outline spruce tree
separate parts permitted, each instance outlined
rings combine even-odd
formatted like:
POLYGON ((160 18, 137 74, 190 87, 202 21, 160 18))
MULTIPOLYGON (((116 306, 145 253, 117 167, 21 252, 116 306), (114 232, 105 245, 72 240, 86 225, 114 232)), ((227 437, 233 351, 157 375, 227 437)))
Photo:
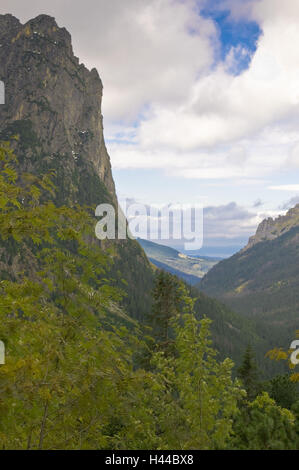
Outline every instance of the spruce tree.
POLYGON ((260 387, 259 382, 258 375, 258 371, 254 354, 250 345, 248 345, 243 357, 242 363, 238 371, 238 376, 242 381, 244 386, 247 393, 247 398, 251 401, 255 399, 259 392, 260 387))
POLYGON ((183 284, 178 279, 178 278, 164 271, 159 271, 155 278, 154 287, 152 294, 153 298, 153 305, 151 319, 155 337, 160 344, 168 345, 170 338, 170 321, 175 315, 179 313, 181 304, 183 300, 183 284))

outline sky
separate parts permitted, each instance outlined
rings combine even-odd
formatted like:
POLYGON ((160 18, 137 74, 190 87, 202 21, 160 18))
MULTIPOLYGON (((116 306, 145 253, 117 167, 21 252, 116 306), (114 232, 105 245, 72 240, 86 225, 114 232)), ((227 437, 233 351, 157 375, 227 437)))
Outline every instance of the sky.
POLYGON ((23 22, 42 13, 54 16, 59 26, 64 26, 72 33, 74 52, 88 68, 97 68, 104 84, 103 110, 105 139, 111 159, 117 191, 120 198, 126 197, 148 204, 195 204, 202 201, 204 208, 204 245, 232 247, 232 251, 243 245, 255 231, 258 223, 266 217, 282 214, 299 201, 299 3, 295 0, 101 0, 49 0, 1 0, 0 13, 12 13, 23 22))

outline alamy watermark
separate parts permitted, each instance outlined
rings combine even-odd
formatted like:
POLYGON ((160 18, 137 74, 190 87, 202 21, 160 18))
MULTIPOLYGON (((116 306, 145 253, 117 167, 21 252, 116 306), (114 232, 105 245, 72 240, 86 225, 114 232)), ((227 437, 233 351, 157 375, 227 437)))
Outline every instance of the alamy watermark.
POLYGON ((298 365, 299 363, 299 340, 294 340, 291 344, 290 349, 293 350, 294 350, 291 355, 290 360, 293 365, 298 365))
POLYGON ((0 105, 3 104, 5 104, 5 87, 4 82, 0 80, 0 105))
POLYGON ((138 203, 129 199, 120 200, 117 213, 112 205, 108 204, 101 204, 96 208, 95 215, 101 218, 96 225, 95 231, 97 238, 101 240, 110 239, 142 238, 148 240, 179 240, 183 242, 185 251, 198 250, 203 246, 203 205, 200 203, 193 205, 184 204, 150 205, 138 203))

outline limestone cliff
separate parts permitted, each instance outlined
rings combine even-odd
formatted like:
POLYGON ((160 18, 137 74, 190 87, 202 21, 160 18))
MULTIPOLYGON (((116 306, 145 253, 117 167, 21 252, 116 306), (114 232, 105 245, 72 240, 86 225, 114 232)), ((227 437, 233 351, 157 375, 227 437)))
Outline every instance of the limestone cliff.
MULTIPOLYGON (((98 73, 94 68, 90 71, 74 56, 70 35, 65 28, 59 28, 53 18, 43 14, 23 25, 13 15, 0 15, 0 79, 4 82, 6 91, 6 103, 0 107, 0 138, 7 138, 14 134, 20 135, 19 155, 26 170, 34 170, 54 167, 63 172, 60 182, 64 196, 75 200, 81 197, 81 202, 92 202, 82 200, 82 194, 89 191, 90 179, 86 178, 86 174, 95 171, 107 189, 111 198, 116 202, 115 189, 111 171, 110 160, 104 143, 101 107, 103 86, 98 73)), ((100 199, 93 203, 102 203, 100 199)))
MULTIPOLYGON (((103 87, 98 72, 94 69, 90 71, 74 56, 70 36, 66 29, 58 27, 54 18, 42 14, 23 25, 20 21, 11 15, 0 15, 0 79, 5 83, 6 95, 5 104, 0 106, 0 140, 10 140, 15 148, 20 171, 42 174, 50 170, 55 170, 56 204, 86 204, 94 208, 100 203, 109 202, 116 205, 117 201, 110 163, 103 136, 103 122, 101 108, 103 87)), ((136 241, 128 239, 116 242, 115 261, 111 273, 112 283, 122 287, 127 295, 124 300, 127 311, 136 318, 142 318, 147 315, 150 308, 150 292, 152 285, 152 272, 148 261, 142 249, 136 241)), ((8 261, 7 247, 0 247, 0 263, 14 265, 15 257, 8 261)))
POLYGON ((290 209, 285 216, 280 216, 276 219, 270 218, 263 220, 259 225, 257 229, 256 234, 249 239, 248 244, 243 251, 245 251, 260 242, 268 240, 273 240, 285 233, 294 227, 299 226, 299 203, 294 208, 290 209))

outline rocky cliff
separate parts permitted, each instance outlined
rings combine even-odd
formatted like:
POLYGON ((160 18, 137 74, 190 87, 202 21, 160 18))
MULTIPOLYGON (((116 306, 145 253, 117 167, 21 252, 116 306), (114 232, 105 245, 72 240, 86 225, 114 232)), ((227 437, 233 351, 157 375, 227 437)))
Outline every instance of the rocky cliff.
MULTIPOLYGON (((19 135, 20 141, 18 152, 25 170, 31 170, 54 168, 59 170, 62 195, 60 199, 81 200, 80 202, 91 202, 89 197, 85 201, 83 195, 90 192, 90 182, 93 172, 103 182, 112 200, 116 202, 115 189, 111 171, 110 160, 104 143, 101 107, 103 86, 97 71, 93 68, 90 72, 74 55, 70 35, 65 28, 59 28, 53 18, 43 14, 23 25, 13 15, 0 15, 0 79, 4 82, 6 91, 6 104, 0 107, 0 137, 4 139, 14 135, 19 135)), ((95 203, 102 203, 99 198, 95 203)), ((105 192, 103 187, 99 193, 105 192)))
POLYGON ((299 226, 299 203, 294 208, 290 209, 285 216, 280 216, 276 219, 270 218, 263 220, 260 224, 257 229, 256 234, 249 239, 248 244, 243 251, 248 249, 260 242, 268 240, 273 240, 278 237, 285 233, 294 227, 299 226))
MULTIPOLYGON (((103 136, 103 122, 101 107, 103 85, 96 69, 90 71, 74 56, 70 35, 65 28, 60 28, 52 17, 41 15, 23 24, 11 15, 0 15, 0 79, 5 83, 5 104, 0 106, 0 140, 10 140, 17 156, 21 171, 42 174, 55 169, 56 204, 72 205, 77 203, 91 206, 94 210, 99 203, 108 202, 116 205, 117 201, 110 163, 103 136)), ((150 308, 150 292, 152 284, 152 272, 148 261, 142 249, 136 241, 128 239, 115 243, 115 262, 111 274, 112 282, 126 290, 125 305, 128 312, 136 318, 143 318, 150 308)), ((2 246, 2 251, 7 252, 6 248, 2 246)))

